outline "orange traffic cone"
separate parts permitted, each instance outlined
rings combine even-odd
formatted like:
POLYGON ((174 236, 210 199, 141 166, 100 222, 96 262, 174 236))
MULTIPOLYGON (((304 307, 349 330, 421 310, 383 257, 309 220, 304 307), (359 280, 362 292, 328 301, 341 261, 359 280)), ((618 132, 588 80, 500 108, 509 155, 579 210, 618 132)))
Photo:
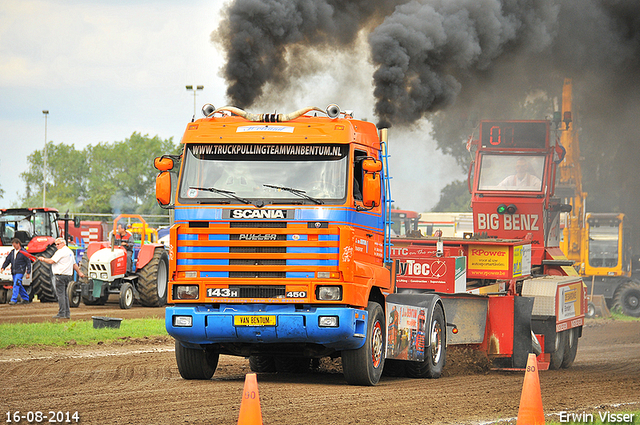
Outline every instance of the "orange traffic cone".
POLYGON ((257 381, 256 374, 254 373, 246 374, 238 422, 238 425, 261 425, 263 424, 260 404, 257 381))
POLYGON ((528 358, 521 397, 517 421, 517 425, 538 425, 546 423, 543 410, 536 355, 531 353, 528 358))

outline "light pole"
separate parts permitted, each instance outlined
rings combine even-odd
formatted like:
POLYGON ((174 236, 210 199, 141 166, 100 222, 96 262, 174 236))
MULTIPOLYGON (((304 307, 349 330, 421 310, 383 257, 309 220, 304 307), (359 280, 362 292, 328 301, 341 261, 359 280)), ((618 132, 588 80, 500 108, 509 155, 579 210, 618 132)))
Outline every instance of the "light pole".
POLYGON ((198 85, 194 87, 193 85, 186 85, 186 90, 189 91, 193 91, 194 99, 194 112, 193 116, 195 120, 196 112, 196 98, 197 90, 203 90, 204 86, 202 85, 198 85))
POLYGON ((43 169, 43 208, 47 207, 46 206, 46 187, 47 165, 47 120, 49 112, 48 110, 43 110, 42 113, 44 114, 45 122, 45 135, 44 156, 43 154, 44 159, 43 164, 44 162, 43 169))

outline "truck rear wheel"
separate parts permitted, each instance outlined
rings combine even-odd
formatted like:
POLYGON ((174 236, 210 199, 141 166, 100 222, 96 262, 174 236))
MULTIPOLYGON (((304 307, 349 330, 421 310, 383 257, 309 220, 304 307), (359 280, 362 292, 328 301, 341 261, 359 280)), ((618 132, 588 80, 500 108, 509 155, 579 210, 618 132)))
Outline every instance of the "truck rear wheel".
POLYGON ((571 367, 575 359, 577 352, 579 336, 579 328, 573 328, 566 331, 566 344, 565 348, 564 357, 561 366, 563 368, 567 368, 571 367))
POLYGON ((561 331, 563 332, 556 333, 555 352, 550 353, 550 360, 549 369, 554 370, 558 370, 562 366, 565 354, 565 350, 567 346, 567 342, 566 339, 567 335, 566 331, 561 331))
POLYGON ((311 363, 311 359, 307 357, 275 357, 274 360, 276 372, 283 374, 285 373, 292 374, 296 374, 308 372, 310 369, 311 363))
POLYGON ((210 350, 200 349, 194 349, 183 346, 180 342, 176 340, 175 345, 175 353, 178 369, 180 374, 183 379, 192 379, 207 380, 212 377, 217 367, 219 357, 218 353, 210 350))
POLYGON ((147 306, 158 307, 166 304, 168 283, 168 257, 164 248, 156 248, 152 258, 138 273, 138 291, 140 295, 140 301, 143 306, 147 306))
POLYGON ((640 317, 640 284, 633 281, 629 281, 619 286, 614 295, 613 303, 614 307, 619 306, 624 314, 633 317, 640 317))
MULTIPOLYGON (((31 298, 35 295, 37 295, 40 302, 53 302, 57 301, 54 288, 52 284, 53 276, 51 265, 45 263, 37 260, 32 267, 32 280, 31 285, 32 289, 31 298)), ((39 256, 47 258, 51 258, 56 251, 55 246, 51 245, 39 256)))
POLYGON ((446 345, 445 341, 446 331, 446 325, 442 308, 438 303, 434 309, 430 324, 425 323, 425 361, 407 362, 406 367, 407 376, 414 378, 429 378, 436 379, 441 376, 446 360, 446 345))
POLYGON ((384 347, 386 347, 385 329, 386 329, 384 313, 380 304, 373 302, 369 302, 367 307, 368 317, 368 322, 366 338, 364 345, 358 349, 342 351, 342 361, 343 371, 346 381, 352 385, 362 385, 371 386, 377 384, 381 376, 384 365, 385 357, 384 347))
POLYGON ((249 363, 251 371, 258 373, 271 373, 276 372, 276 368, 274 358, 271 356, 254 355, 249 357, 249 363))

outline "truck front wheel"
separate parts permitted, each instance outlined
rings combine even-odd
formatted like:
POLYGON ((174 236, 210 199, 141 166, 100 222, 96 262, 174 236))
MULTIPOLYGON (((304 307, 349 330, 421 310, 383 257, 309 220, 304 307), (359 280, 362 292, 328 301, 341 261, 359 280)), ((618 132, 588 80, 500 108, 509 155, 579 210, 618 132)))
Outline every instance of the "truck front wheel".
POLYGON ((446 344, 445 340, 446 332, 446 324, 444 318, 444 314, 441 306, 437 304, 434 309, 430 324, 426 322, 425 331, 425 358, 423 362, 407 362, 406 367, 407 376, 414 378, 431 378, 435 379, 440 378, 446 361, 446 344))
POLYGON ((178 369, 180 374, 183 379, 192 379, 207 380, 212 377, 217 367, 219 356, 217 352, 205 349, 195 349, 186 347, 176 340, 175 345, 175 353, 178 369))
POLYGON ((384 312, 380 304, 373 302, 369 302, 367 307, 368 317, 368 322, 366 338, 364 345, 358 349, 342 351, 342 361, 343 371, 346 381, 352 385, 362 385, 371 386, 377 384, 380 379, 384 365, 385 357, 384 347, 386 347, 386 339, 384 330, 386 329, 384 312))

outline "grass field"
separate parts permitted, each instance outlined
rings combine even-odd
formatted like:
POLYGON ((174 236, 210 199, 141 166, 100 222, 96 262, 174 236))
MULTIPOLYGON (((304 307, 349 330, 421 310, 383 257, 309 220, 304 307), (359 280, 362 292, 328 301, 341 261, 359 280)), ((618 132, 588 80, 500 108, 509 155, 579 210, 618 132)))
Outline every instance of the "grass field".
POLYGON ((30 346, 34 345, 61 346, 73 344, 88 345, 106 341, 114 340, 124 337, 139 338, 144 337, 167 336, 163 317, 150 319, 127 319, 122 321, 119 329, 105 328, 93 329, 93 320, 56 322, 34 323, 0 324, 0 349, 15 346, 30 346))

